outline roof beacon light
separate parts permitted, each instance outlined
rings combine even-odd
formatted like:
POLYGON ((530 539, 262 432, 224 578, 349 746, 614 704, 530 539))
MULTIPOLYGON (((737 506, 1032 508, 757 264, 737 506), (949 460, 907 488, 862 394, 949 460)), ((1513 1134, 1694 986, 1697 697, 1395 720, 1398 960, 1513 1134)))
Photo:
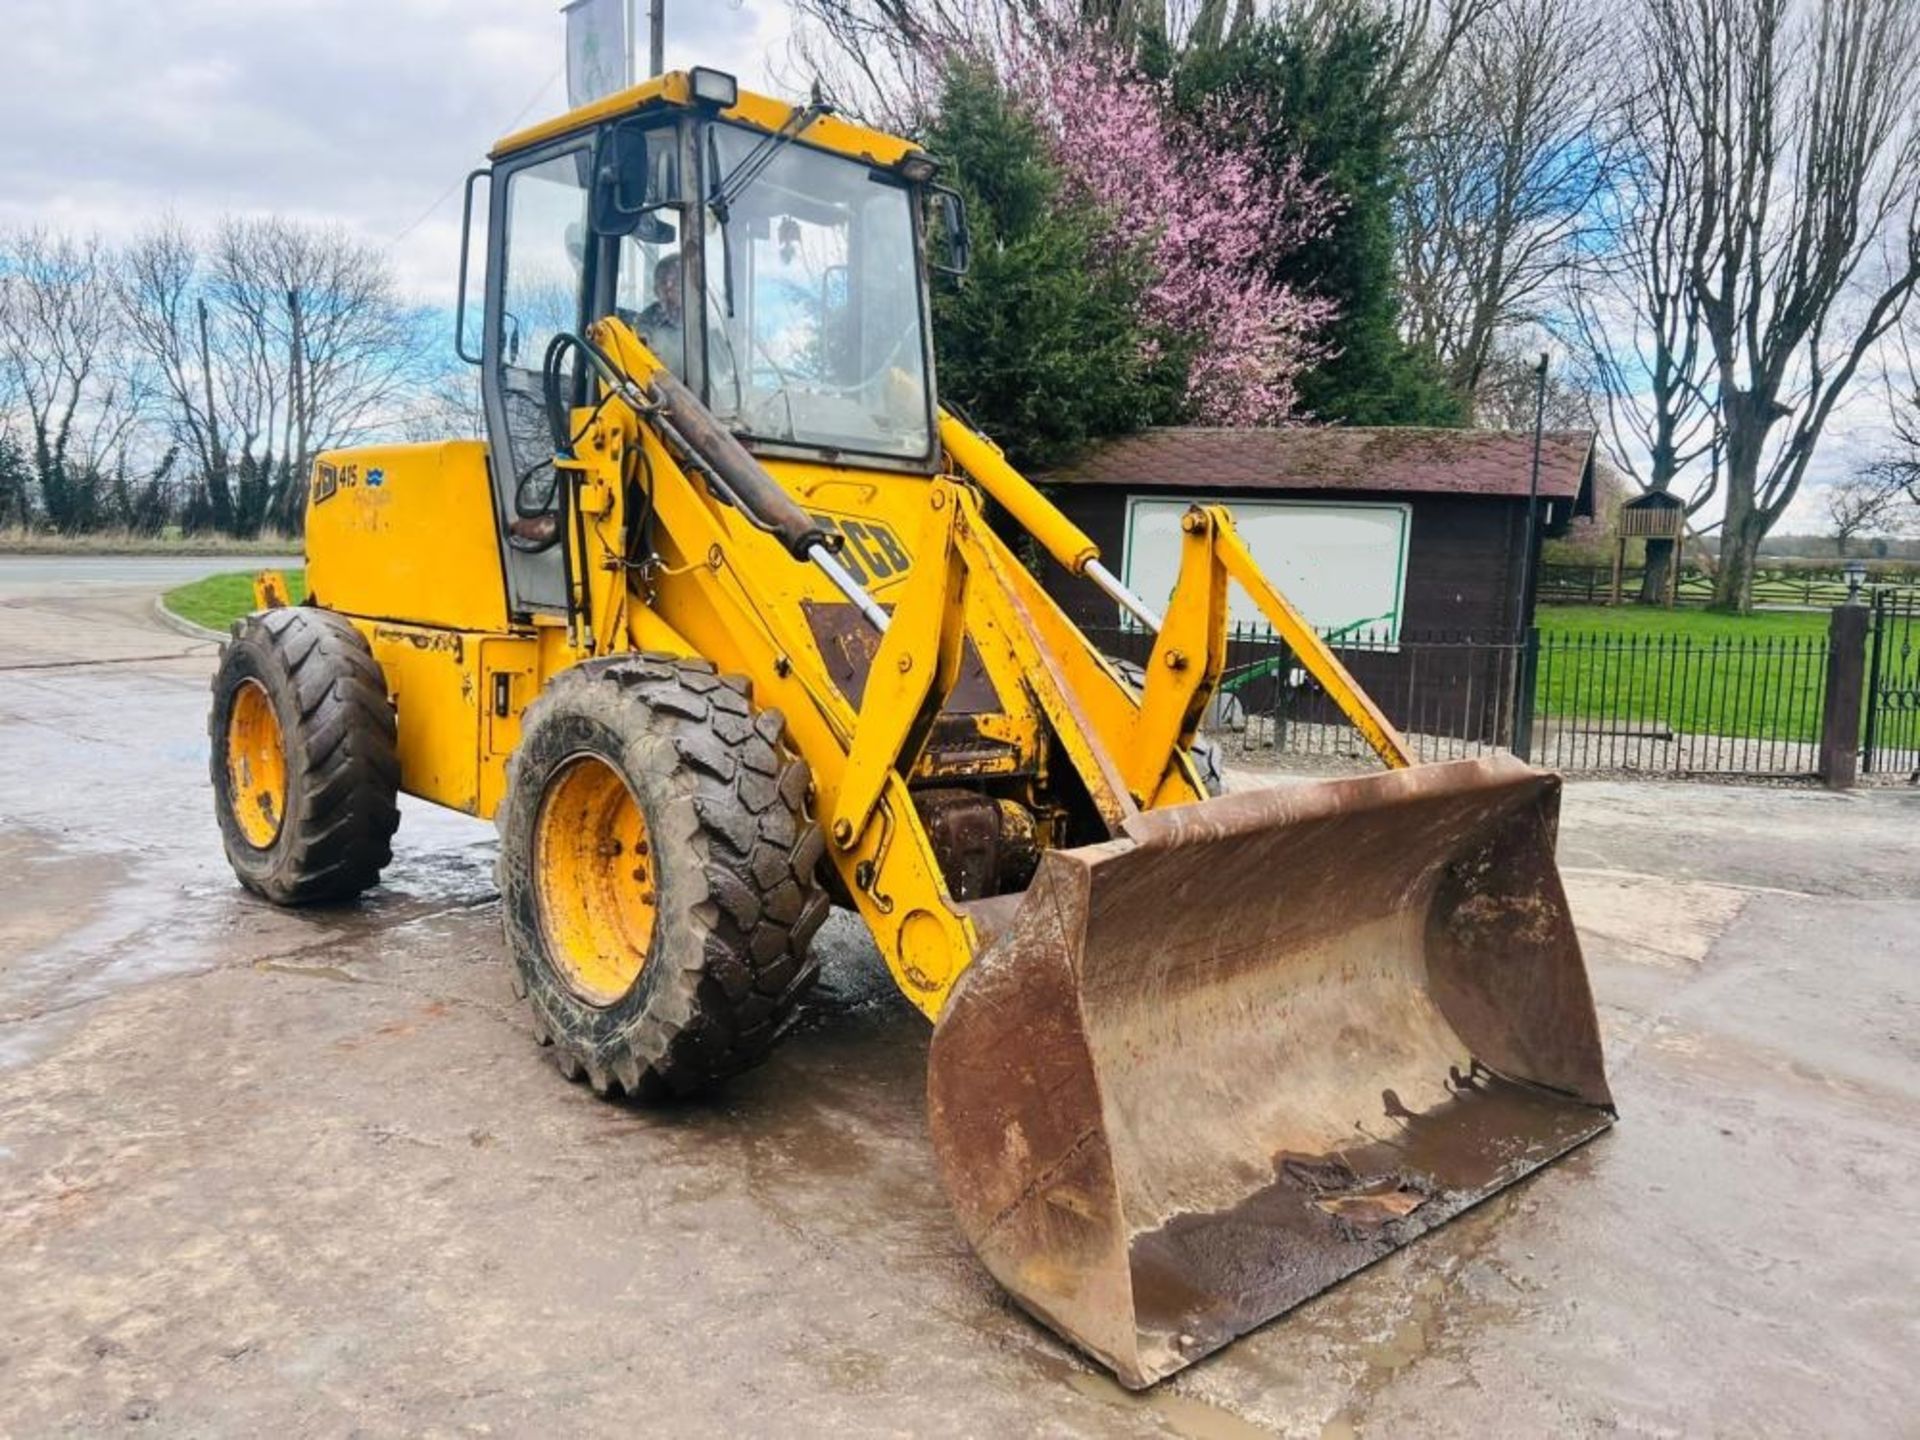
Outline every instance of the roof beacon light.
POLYGON ((732 108, 738 101, 738 82, 735 76, 707 67, 697 67, 688 72, 692 97, 698 103, 722 109, 732 108))

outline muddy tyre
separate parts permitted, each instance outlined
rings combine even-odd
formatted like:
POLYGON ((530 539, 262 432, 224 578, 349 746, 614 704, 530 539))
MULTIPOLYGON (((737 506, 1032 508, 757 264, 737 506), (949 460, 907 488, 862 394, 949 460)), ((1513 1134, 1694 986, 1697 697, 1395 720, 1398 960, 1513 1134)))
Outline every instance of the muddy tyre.
POLYGON ((243 885, 277 904, 298 905, 348 899, 374 885, 391 857, 391 839, 396 829, 399 771, 395 717, 380 669, 362 636, 342 617, 315 608, 289 607, 261 612, 234 622, 215 674, 209 723, 211 776, 218 820, 228 861, 243 885))
POLYGON ((529 1003, 537 1039, 552 1046, 561 1071, 595 1088, 648 1100, 697 1093, 759 1062, 776 1042, 817 972, 808 945, 830 906, 816 879, 824 847, 808 808, 809 768, 784 748, 780 713, 752 709, 745 680, 720 676, 705 661, 643 655, 590 662, 560 673, 526 712, 497 819, 500 836, 498 879, 516 992, 529 1003))

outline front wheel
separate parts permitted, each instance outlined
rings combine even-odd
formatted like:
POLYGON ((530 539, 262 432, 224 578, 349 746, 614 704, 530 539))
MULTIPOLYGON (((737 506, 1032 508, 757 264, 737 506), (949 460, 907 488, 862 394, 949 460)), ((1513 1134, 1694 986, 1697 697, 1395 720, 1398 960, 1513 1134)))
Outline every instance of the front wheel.
POLYGON ((830 906, 815 877, 825 848, 808 810, 809 768, 782 747, 783 721, 776 711, 753 711, 744 681, 719 675, 704 661, 644 655, 589 662, 560 673, 527 711, 499 814, 499 889, 516 990, 530 1005, 537 1038, 552 1045, 563 1074, 645 1099, 704 1090, 764 1058, 815 975, 808 944, 830 906))

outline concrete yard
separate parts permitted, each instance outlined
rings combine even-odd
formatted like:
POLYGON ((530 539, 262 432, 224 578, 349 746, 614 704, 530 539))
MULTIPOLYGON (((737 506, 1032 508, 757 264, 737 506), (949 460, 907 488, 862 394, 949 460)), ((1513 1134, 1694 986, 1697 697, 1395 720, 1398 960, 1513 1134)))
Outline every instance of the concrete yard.
POLYGON ((561 1079, 532 1040, 503 968, 488 826, 409 804, 388 883, 360 908, 293 915, 248 899, 230 880, 210 811, 203 725, 214 647, 157 626, 154 590, 230 562, 0 559, 0 1436, 120 1431, 214 1436, 463 1433, 1158 1436, 1859 1435, 1914 1434, 1920 1382, 1920 794, 1577 782, 1569 788, 1560 852, 1599 1001, 1621 1124, 1576 1154, 1146 1395, 1132 1398, 1003 1299, 953 1228, 926 1143, 922 1074, 927 1035, 848 916, 828 922, 826 978, 804 1024, 770 1063, 708 1104, 654 1112, 605 1103, 561 1079))

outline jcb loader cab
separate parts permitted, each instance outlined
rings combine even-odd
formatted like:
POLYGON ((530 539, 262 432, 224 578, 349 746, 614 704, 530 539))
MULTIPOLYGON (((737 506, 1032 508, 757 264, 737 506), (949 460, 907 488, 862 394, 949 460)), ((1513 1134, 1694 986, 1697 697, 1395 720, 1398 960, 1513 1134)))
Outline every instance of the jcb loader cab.
POLYGON ((1120 585, 1089 540, 937 399, 928 316, 929 271, 965 268, 965 219, 925 153, 828 113, 739 93, 730 76, 698 69, 663 77, 505 140, 467 186, 468 219, 487 215, 484 299, 456 341, 481 372, 488 441, 371 447, 321 456, 308 497, 308 602, 264 607, 236 625, 213 685, 212 778, 228 856, 243 883, 280 904, 344 900, 378 882, 404 792, 497 821, 502 912, 516 988, 564 1074, 642 1101, 702 1091, 764 1057, 815 974, 809 942, 832 902, 856 909, 904 995, 934 1023, 928 1100, 939 1165, 968 1240, 1024 1306, 1138 1386, 1171 1373, 1604 1129, 1611 1114, 1592 1002, 1552 856, 1559 782, 1510 759, 1413 768, 1396 730, 1252 561, 1222 508, 1187 514, 1179 579, 1162 612, 1120 585), (1223 666, 1228 586, 1242 586, 1383 760, 1377 776, 1211 797, 1190 755, 1223 666), (1145 672, 1123 672, 1074 627, 984 518, 989 499, 1051 559, 1103 587, 1127 621, 1157 633, 1145 672))

